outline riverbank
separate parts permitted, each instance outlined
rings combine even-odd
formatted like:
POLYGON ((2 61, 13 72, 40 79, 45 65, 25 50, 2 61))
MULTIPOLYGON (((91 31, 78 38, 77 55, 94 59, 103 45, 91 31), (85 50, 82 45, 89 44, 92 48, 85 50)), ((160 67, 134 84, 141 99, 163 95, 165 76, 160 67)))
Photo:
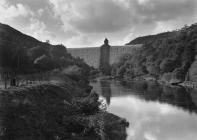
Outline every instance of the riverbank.
MULTIPOLYGON (((123 81, 139 81, 156 82, 162 85, 175 86, 181 86, 186 88, 197 89, 197 83, 190 81, 183 81, 175 79, 167 79, 169 80, 161 78, 148 75, 142 75, 144 76, 140 76, 133 78, 112 78, 114 77, 108 78, 110 80, 111 79, 123 81)), ((106 80, 105 78, 104 80, 106 80)))
POLYGON ((92 92, 91 91, 91 87, 86 84, 82 84, 71 79, 67 77, 64 77, 64 81, 55 81, 45 82, 38 84, 29 85, 7 89, 8 90, 0 90, 0 95, 1 105, 0 103, 1 114, 0 118, 2 124, 0 129, 1 133, 0 137, 3 139, 26 140, 26 139, 31 140, 59 140, 63 139, 76 140, 98 140, 104 137, 113 140, 120 140, 126 139, 126 128, 128 125, 127 121, 115 115, 111 114, 100 108, 101 103, 97 94, 92 92))

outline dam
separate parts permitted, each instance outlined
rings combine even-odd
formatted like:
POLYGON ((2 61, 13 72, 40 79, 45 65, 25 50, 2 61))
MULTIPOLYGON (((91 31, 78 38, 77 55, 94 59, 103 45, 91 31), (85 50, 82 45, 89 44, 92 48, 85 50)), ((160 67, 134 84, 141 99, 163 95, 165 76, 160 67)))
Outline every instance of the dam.
MULTIPOLYGON (((83 59, 87 64, 95 68, 99 68, 100 54, 100 47, 88 47, 84 48, 69 48, 67 49, 70 54, 75 57, 79 57, 83 59)), ((131 53, 129 54, 135 53, 138 49, 142 47, 142 44, 137 44, 135 45, 129 45, 111 46, 110 49, 110 64, 117 62, 121 55, 122 56, 124 54, 131 53)))

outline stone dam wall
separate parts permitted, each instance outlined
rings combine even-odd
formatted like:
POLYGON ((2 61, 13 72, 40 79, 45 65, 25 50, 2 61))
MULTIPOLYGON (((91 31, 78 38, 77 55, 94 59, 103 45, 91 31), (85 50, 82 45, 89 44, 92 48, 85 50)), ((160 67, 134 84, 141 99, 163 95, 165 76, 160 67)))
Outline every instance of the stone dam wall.
MULTIPOLYGON (((71 55, 75 57, 79 57, 83 59, 89 65, 95 67, 93 68, 97 68, 99 67, 100 53, 100 47, 88 47, 86 48, 68 48, 68 52, 72 54, 71 55)), ((140 44, 138 45, 133 45, 117 46, 111 46, 110 51, 110 64, 112 64, 118 61, 119 57, 124 54, 129 53, 131 54, 138 50, 138 49, 142 47, 142 45, 140 44)))

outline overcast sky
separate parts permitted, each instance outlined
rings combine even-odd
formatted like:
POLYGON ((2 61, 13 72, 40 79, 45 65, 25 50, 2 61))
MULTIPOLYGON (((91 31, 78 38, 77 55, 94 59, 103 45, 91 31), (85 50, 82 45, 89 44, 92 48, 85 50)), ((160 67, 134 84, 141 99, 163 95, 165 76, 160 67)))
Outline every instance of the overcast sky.
POLYGON ((0 22, 7 24, 17 29, 42 41, 48 40, 52 43, 57 44, 63 43, 66 47, 93 47, 102 45, 103 41, 105 37, 109 38, 111 45, 119 45, 127 43, 136 37, 151 34, 182 28, 186 24, 190 25, 191 24, 197 22, 197 0, 0 0, 0 22))

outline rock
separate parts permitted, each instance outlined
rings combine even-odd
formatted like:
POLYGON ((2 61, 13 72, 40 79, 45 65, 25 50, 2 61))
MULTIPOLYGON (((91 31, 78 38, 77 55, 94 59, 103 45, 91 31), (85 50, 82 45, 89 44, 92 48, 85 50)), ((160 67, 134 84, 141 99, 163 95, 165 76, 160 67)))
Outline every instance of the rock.
POLYGON ((183 80, 176 77, 174 73, 164 73, 162 77, 161 78, 161 82, 163 82, 167 84, 178 84, 183 82, 183 80))

